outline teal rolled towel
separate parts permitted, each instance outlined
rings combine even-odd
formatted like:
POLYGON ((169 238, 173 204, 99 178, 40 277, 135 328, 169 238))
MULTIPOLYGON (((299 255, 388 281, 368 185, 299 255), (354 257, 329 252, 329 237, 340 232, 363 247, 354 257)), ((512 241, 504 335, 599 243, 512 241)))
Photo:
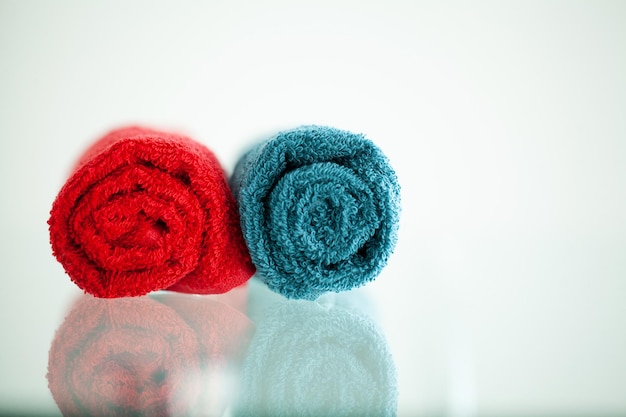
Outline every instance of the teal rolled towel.
POLYGON ((396 175, 385 155, 372 141, 359 134, 324 126, 304 126, 295 129, 281 132, 250 150, 238 162, 230 181, 233 193, 238 203, 243 233, 259 277, 273 290, 289 298, 314 300, 325 292, 340 292, 360 286, 376 278, 387 263, 396 243, 400 206, 400 189, 396 175))
POLYGON ((385 338, 368 314, 355 307, 358 303, 337 302, 329 303, 300 300, 285 300, 277 302, 254 288, 255 283, 253 278, 251 285, 249 317, 255 322, 256 328, 243 362, 239 394, 233 413, 234 417, 288 416, 369 417, 391 417, 397 414, 397 387, 395 366, 385 338))

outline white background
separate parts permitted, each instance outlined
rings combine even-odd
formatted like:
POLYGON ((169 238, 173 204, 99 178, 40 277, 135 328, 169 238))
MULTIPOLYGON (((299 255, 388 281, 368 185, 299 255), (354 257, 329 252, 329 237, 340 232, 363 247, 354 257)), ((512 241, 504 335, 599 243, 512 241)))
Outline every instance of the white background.
POLYGON ((551 415, 626 414, 626 3, 589 1, 448 3, 407 1, 312 1, 42 2, 0 0, 0 270, 3 293, 0 297, 0 406, 55 409, 45 382, 47 349, 72 297, 80 293, 51 255, 46 222, 51 205, 76 158, 92 141, 111 128, 130 123, 180 131, 209 146, 230 173, 242 148, 279 130, 313 122, 367 134, 389 156, 403 186, 403 209, 399 243, 390 263, 377 280, 366 287, 375 302, 399 372, 399 415, 551 415))

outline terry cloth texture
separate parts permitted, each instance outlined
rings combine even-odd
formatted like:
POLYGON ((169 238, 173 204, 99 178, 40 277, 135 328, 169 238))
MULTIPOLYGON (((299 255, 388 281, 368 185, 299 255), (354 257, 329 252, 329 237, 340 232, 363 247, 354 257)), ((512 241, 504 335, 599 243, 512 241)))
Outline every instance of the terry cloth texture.
MULTIPOLYGON (((261 301, 267 306, 250 306, 256 313, 250 316, 258 327, 253 337, 241 372, 242 380, 234 414, 239 417, 250 416, 334 416, 395 416, 397 411, 397 388, 395 366, 384 337, 369 318, 359 311, 302 300, 283 300, 276 303, 261 301)), ((251 303, 260 304, 251 294, 251 303)))
POLYGON ((246 350, 252 323, 245 315, 225 304, 202 297, 183 294, 160 294, 159 302, 150 297, 112 299, 100 299, 85 295, 78 301, 57 331, 50 347, 47 379, 52 396, 64 416, 169 416, 222 415, 232 400, 233 387, 226 384, 234 369, 239 369, 242 358, 242 350, 246 350), (232 345, 238 339, 242 345, 232 345))
POLYGON ((377 146, 362 135, 324 126, 304 126, 291 130, 282 132, 253 148, 240 159, 231 178, 231 186, 239 207, 244 236, 260 278, 273 290, 289 298, 314 299, 328 291, 337 292, 352 289, 374 279, 387 263, 396 243, 400 206, 400 189, 396 175, 387 158, 377 146))
POLYGON ((240 229, 238 212, 227 182, 226 175, 215 157, 206 147, 184 136, 137 127, 114 130, 92 145, 80 159, 73 173, 61 189, 52 207, 49 222, 53 253, 71 278, 82 290, 95 296, 108 298, 143 295, 154 290, 165 289, 191 293, 223 293, 245 282, 255 272, 240 229))

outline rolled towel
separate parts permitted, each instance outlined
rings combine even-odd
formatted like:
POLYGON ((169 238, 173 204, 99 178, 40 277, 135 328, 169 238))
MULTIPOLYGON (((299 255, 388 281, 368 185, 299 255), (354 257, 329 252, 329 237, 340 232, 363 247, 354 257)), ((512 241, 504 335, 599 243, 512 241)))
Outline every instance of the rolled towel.
POLYGON ((241 371, 242 379, 234 415, 238 417, 256 416, 334 416, 395 416, 397 411, 397 387, 395 366, 384 336, 369 317, 358 310, 343 307, 338 303, 333 306, 302 300, 286 300, 281 302, 253 301, 251 317, 257 326, 241 371))
POLYGON ((223 170, 214 155, 204 146, 185 136, 137 127, 114 130, 92 145, 80 159, 74 171, 60 191, 52 207, 49 221, 51 242, 54 254, 74 282, 87 293, 106 298, 143 295, 151 291, 168 288, 176 291, 192 293, 223 293, 245 282, 255 272, 240 230, 238 213, 223 170))
POLYGON ((231 186, 239 207, 243 234, 260 277, 270 288, 289 298, 314 299, 326 291, 338 292, 359 286, 374 279, 386 264, 395 246, 399 220, 400 200, 399 184, 388 159, 376 145, 362 135, 324 126, 305 126, 280 133, 253 148, 240 159, 231 178, 231 186))
POLYGON ((51 393, 64 416, 193 416, 222 415, 232 402, 236 388, 234 384, 253 324, 244 314, 214 296, 201 297, 185 294, 161 293, 145 297, 107 300, 85 295, 78 301, 57 331, 51 344, 47 376, 51 393))

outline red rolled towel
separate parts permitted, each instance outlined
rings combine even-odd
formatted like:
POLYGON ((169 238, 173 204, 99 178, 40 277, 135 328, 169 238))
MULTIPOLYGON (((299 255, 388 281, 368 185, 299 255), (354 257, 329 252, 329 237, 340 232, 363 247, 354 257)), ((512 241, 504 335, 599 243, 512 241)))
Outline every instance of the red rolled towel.
POLYGON ((137 127, 130 127, 110 132, 91 146, 80 159, 75 169, 60 191, 52 207, 49 223, 53 253, 71 278, 82 290, 95 296, 108 298, 143 295, 151 291, 163 289, 192 293, 224 293, 248 280, 254 271, 240 228, 238 213, 223 170, 216 158, 207 148, 185 136, 137 127))

